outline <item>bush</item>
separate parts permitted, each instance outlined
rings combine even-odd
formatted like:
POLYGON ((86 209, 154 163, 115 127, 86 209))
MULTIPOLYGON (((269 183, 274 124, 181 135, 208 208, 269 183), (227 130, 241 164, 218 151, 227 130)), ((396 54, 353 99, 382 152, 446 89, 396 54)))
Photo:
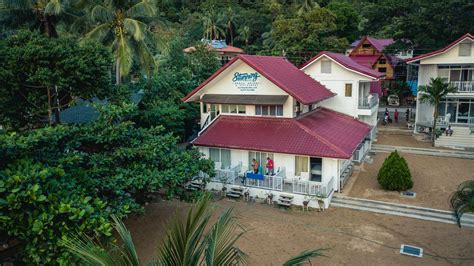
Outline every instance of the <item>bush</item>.
POLYGON ((393 151, 385 160, 382 166, 379 171, 377 179, 379 184, 386 190, 397 191, 401 191, 409 189, 413 187, 413 183, 410 171, 408 166, 404 158, 399 155, 397 151, 393 151))

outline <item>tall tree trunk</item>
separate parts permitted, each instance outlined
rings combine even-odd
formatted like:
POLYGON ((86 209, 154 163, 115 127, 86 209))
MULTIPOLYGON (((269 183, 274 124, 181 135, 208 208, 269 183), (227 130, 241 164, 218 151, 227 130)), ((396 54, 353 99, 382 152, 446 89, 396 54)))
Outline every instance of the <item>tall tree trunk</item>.
POLYGON ((55 123, 60 123, 60 106, 58 90, 57 85, 55 85, 55 90, 54 101, 56 105, 55 109, 54 107, 55 123))
POLYGON ((117 58, 116 63, 116 85, 120 85, 121 83, 120 65, 120 60, 121 59, 117 58))
POLYGON ((435 107, 434 114, 434 119, 432 133, 432 144, 433 148, 435 146, 436 134, 436 130, 438 115, 438 107, 439 103, 438 103, 433 107, 435 107))
POLYGON ((49 125, 51 125, 53 124, 52 115, 52 104, 51 91, 49 86, 45 89, 47 89, 48 105, 48 121, 49 125))

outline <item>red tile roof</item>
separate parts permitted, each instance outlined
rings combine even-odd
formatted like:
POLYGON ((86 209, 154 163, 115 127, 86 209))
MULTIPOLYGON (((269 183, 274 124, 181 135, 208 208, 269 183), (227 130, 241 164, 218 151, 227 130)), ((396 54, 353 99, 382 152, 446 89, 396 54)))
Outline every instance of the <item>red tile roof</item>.
POLYGON ((358 72, 376 79, 381 77, 385 75, 372 69, 361 65, 356 62, 349 57, 343 54, 336 53, 327 51, 323 51, 319 53, 314 57, 308 61, 303 64, 300 68, 301 69, 302 69, 314 62, 322 56, 324 55, 334 60, 345 67, 353 71, 358 72))
POLYGON ((395 43, 394 39, 391 38, 387 39, 378 39, 367 36, 360 40, 354 41, 350 46, 354 48, 358 46, 360 42, 365 40, 366 39, 372 44, 377 51, 382 52, 385 47, 394 43, 395 43))
POLYGON ((407 63, 410 63, 418 61, 425 58, 437 55, 441 53, 443 53, 448 50, 452 47, 456 45, 460 42, 467 38, 473 40, 474 40, 474 34, 468 33, 467 33, 462 36, 447 46, 443 48, 436 50, 432 52, 420 55, 406 60, 407 63))
POLYGON ((319 108, 297 118, 258 117, 222 115, 207 128, 198 138, 193 141, 193 145, 202 146, 247 150, 262 151, 319 157, 340 158, 346 159, 350 158, 353 152, 369 133, 370 126, 351 117, 325 108, 319 108))
POLYGON ((350 55, 349 57, 357 63, 365 67, 372 69, 372 67, 376 64, 377 60, 382 56, 380 55, 350 55))
POLYGON ((233 58, 229 63, 225 65, 205 81, 183 98, 183 101, 187 101, 189 98, 215 78, 221 73, 238 60, 241 60, 247 64, 276 85, 300 102, 304 104, 309 104, 321 101, 331 97, 335 95, 323 85, 304 73, 283 57, 249 55, 248 55, 239 55, 233 58))

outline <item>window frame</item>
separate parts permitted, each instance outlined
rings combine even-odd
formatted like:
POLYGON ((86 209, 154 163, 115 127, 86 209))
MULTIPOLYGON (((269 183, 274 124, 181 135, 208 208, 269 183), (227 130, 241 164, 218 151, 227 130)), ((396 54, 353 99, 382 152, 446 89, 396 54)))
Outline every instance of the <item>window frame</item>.
POLYGON ((345 86, 345 97, 352 97, 353 85, 352 83, 346 83, 345 86), (350 93, 349 94, 348 96, 348 89, 350 93))
POLYGON ((329 59, 324 59, 322 60, 321 61, 321 74, 331 74, 332 72, 332 61, 329 59), (325 66, 324 65, 324 64, 329 64, 325 66))

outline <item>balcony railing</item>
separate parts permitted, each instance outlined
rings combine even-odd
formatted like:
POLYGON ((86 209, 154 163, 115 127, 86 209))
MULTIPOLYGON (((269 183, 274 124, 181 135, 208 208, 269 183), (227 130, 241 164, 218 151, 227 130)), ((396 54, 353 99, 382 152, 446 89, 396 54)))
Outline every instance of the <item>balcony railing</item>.
POLYGON ((318 182, 315 182, 307 180, 293 180, 292 185, 292 187, 293 193, 297 194, 301 194, 320 197, 325 198, 329 196, 335 189, 335 184, 334 177, 332 177, 329 182, 325 185, 318 182))
POLYGON ((468 93, 474 92, 474 81, 451 81, 450 84, 457 88, 459 93, 461 93, 470 92, 468 93))
POLYGON ((358 108, 361 109, 370 109, 376 105, 377 103, 377 97, 371 95, 369 96, 368 96, 361 98, 358 99, 358 108))

